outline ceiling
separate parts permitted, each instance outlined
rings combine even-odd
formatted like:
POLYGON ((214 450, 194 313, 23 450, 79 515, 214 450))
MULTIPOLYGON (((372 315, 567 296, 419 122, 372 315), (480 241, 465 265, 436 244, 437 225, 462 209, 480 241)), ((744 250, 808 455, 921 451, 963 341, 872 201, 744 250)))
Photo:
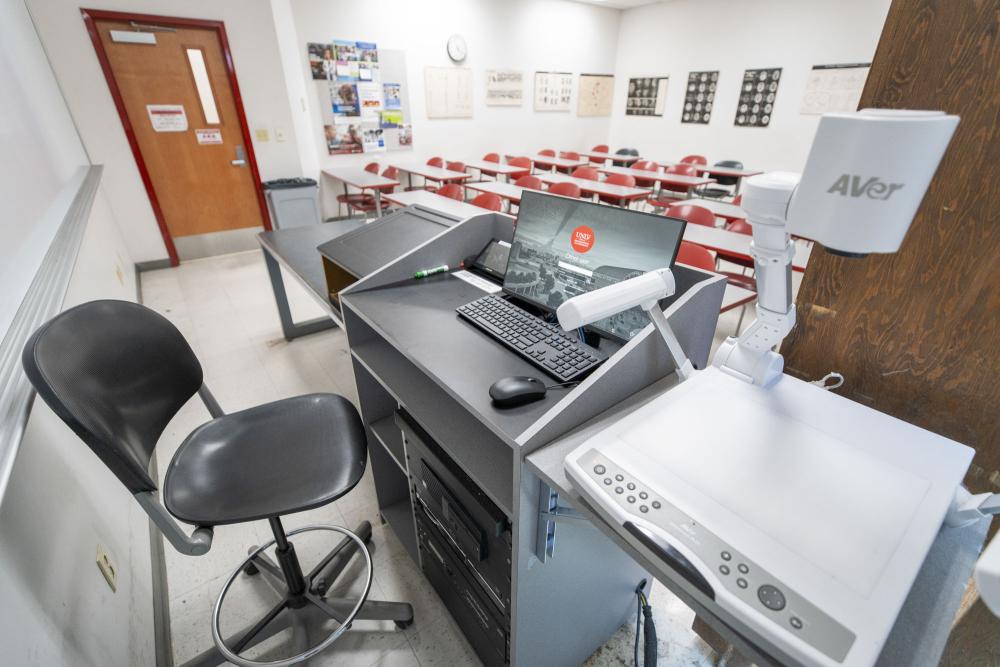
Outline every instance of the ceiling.
POLYGON ((621 9, 625 9, 663 2, 668 0, 573 0, 582 3, 621 9))

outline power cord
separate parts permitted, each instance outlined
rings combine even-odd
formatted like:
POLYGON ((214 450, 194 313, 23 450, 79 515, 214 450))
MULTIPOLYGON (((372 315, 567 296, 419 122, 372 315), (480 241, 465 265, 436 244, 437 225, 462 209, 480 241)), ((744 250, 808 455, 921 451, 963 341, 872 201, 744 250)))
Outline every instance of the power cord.
POLYGON ((576 381, 572 381, 548 385, 544 388, 547 390, 559 387, 569 387, 577 385, 581 382, 577 379, 576 381))
POLYGON ((655 625, 652 616, 652 610, 643 591, 647 580, 642 580, 635 589, 637 600, 637 609, 636 632, 634 651, 634 659, 635 667, 656 667, 657 661, 657 639, 655 625), (639 662, 639 652, 640 626, 643 631, 644 657, 642 666, 639 662))

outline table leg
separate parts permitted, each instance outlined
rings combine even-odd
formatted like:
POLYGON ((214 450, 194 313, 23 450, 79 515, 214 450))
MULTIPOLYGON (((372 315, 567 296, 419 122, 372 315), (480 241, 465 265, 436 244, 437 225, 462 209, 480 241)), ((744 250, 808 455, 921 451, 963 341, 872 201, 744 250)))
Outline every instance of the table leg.
MULTIPOLYGON (((349 218, 351 215, 351 209, 349 204, 347 204, 347 199, 349 192, 348 186, 346 182, 343 182, 344 193, 345 197, 345 204, 347 207, 347 213, 349 218)), ((340 210, 338 205, 338 215, 340 210)))
POLYGON ((376 187, 374 190, 377 217, 382 218, 381 189, 376 187))
POLYGON ((302 336, 336 327, 336 323, 330 317, 322 317, 300 323, 295 323, 292 317, 286 291, 279 264, 269 252, 263 250, 265 262, 275 299, 284 338, 289 341, 302 336))
POLYGON ((738 177, 734 186, 734 192, 733 194, 734 198, 740 193, 743 177, 738 177))

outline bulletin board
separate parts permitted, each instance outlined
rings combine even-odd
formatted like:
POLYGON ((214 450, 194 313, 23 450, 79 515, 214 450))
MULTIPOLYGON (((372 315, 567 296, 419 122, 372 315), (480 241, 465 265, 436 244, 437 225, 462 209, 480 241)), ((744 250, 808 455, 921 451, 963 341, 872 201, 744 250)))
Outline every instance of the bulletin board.
POLYGON ((718 81, 719 71, 701 71, 699 72, 689 72, 682 113, 681 122, 695 124, 708 124, 711 117, 718 81))
POLYGON ((558 72, 543 72, 539 71, 535 73, 534 88, 534 111, 545 111, 566 112, 570 111, 570 103, 572 94, 573 78, 572 73, 558 72))
POLYGON ((599 74, 581 74, 579 86, 577 116, 610 116, 613 100, 614 76, 599 74))
POLYGON ((412 130, 404 52, 377 48, 375 43, 341 40, 335 40, 330 43, 308 43, 307 50, 310 69, 318 98, 326 148, 329 154, 374 153, 412 148, 412 130))
POLYGON ((857 110, 871 63, 853 63, 848 64, 815 65, 812 69, 805 90, 800 110, 801 114, 821 114, 829 112, 853 111, 857 110))
POLYGON ((460 67, 429 67, 425 68, 425 99, 426 111, 428 119, 471 118, 473 114, 472 92, 472 74, 470 68, 460 67))
POLYGON ((772 111, 782 72, 782 68, 758 69, 746 70, 742 81, 738 107, 736 112, 735 121, 735 126, 758 127, 767 127, 770 123, 772 111))

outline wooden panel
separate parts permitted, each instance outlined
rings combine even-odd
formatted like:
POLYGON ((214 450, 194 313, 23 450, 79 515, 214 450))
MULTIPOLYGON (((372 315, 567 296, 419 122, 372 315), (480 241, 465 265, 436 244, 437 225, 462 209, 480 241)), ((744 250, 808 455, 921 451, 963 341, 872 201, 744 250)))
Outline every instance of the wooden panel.
MULTIPOLYGON (((860 106, 944 110, 962 117, 956 134, 899 253, 856 260, 835 257, 818 250, 813 253, 797 299, 799 323, 783 349, 788 373, 813 380, 834 369, 845 374, 844 396, 976 448, 977 452, 967 482, 974 491, 1000 491, 1000 297, 1000 209, 998 119, 1000 115, 1000 4, 994 0, 895 0, 890 9, 860 106)), ((956 626, 942 664, 996 664, 984 658, 1000 654, 997 620, 977 601, 956 626)))
POLYGON ((169 231, 174 237, 264 225, 248 155, 245 166, 233 166, 237 145, 248 151, 234 94, 229 82, 227 66, 217 31, 211 28, 179 27, 174 31, 158 31, 156 46, 112 42, 109 30, 133 30, 126 21, 100 20, 96 23, 100 37, 169 231), (207 123, 186 54, 188 48, 202 51, 220 119, 218 124, 207 123), (146 111, 146 104, 183 104, 188 120, 188 130, 184 132, 154 132, 146 111), (223 144, 200 145, 195 136, 195 129, 221 129, 223 144))

